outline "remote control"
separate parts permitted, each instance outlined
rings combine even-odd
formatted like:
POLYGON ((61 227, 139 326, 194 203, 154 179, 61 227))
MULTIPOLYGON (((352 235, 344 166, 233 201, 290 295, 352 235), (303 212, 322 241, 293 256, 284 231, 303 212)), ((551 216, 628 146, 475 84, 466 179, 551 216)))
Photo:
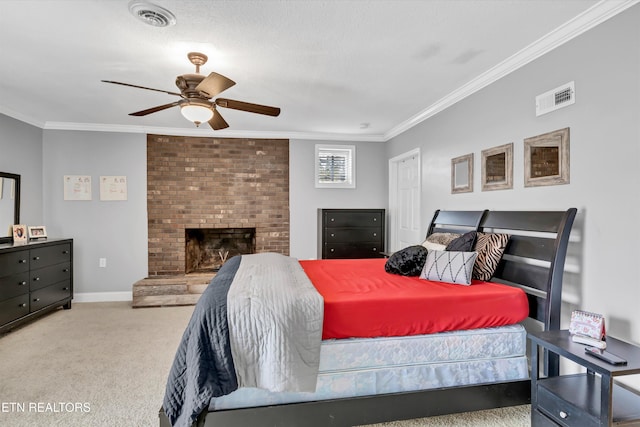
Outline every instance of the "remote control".
POLYGON ((600 349, 595 347, 585 347, 585 353, 600 359, 610 364, 615 365, 626 365, 627 361, 605 350, 600 349))

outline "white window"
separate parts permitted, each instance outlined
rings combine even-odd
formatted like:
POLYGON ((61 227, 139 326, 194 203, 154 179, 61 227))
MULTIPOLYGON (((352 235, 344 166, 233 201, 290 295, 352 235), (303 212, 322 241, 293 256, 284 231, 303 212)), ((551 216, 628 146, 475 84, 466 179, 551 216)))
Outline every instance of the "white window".
POLYGON ((316 188, 355 188, 355 146, 349 145, 316 145, 316 159, 315 166, 316 188))

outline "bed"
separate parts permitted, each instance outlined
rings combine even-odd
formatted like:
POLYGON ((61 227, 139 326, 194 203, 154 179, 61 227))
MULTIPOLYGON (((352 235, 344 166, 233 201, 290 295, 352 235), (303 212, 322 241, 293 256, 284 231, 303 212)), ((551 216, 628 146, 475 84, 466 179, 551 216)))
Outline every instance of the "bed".
MULTIPOLYGON (((331 298, 325 293, 326 302, 318 317, 317 305, 310 320, 296 320, 294 326, 312 328, 312 333, 296 333, 319 340, 319 352, 304 353, 315 345, 309 341, 299 345, 295 353, 302 353, 301 365, 316 365, 315 375, 302 376, 292 392, 278 383, 255 387, 243 387, 247 377, 260 382, 260 374, 238 372, 236 379, 231 351, 221 349, 229 338, 221 339, 218 332, 209 332, 211 319, 198 323, 197 357, 204 364, 219 360, 228 364, 216 365, 215 379, 206 369, 195 376, 198 382, 207 381, 213 386, 195 396, 200 402, 192 416, 194 426, 297 426, 303 419, 306 426, 350 426, 523 404, 530 402, 530 386, 526 353, 526 332, 517 319, 527 315, 547 329, 559 329, 563 270, 569 237, 577 209, 564 211, 435 211, 426 236, 444 233, 498 235, 509 234, 508 242, 487 287, 498 286, 505 288, 514 302, 498 302, 498 306, 524 305, 515 314, 503 315, 488 314, 489 318, 500 318, 499 324, 465 323, 462 315, 454 315, 431 331, 432 325, 401 326, 387 337, 379 337, 379 331, 367 336, 363 325, 370 321, 354 322, 350 331, 340 333, 341 327, 329 327, 340 312, 332 312, 331 298), (316 387, 314 392, 307 391, 310 378, 316 387)), ((238 273, 241 260, 231 259, 211 283, 209 294, 221 301, 224 308, 212 316, 226 328, 227 292, 237 292, 237 284, 229 291, 237 273, 247 281, 259 270, 277 268, 269 257, 266 263, 248 273, 238 273)), ((165 408, 175 417, 174 397, 177 392, 184 392, 185 384, 176 381, 188 365, 189 354, 179 349, 167 385, 167 397, 160 412, 160 427, 171 426, 165 408)), ((326 273, 326 260, 294 262, 301 269, 294 269, 286 258, 281 269, 293 271, 294 281, 304 281, 326 273)), ((374 271, 385 267, 385 260, 343 260, 348 270, 374 271)), ((558 370, 558 359, 548 354, 543 357, 546 371, 552 374, 558 370)), ((470 286, 452 285, 459 292, 481 289, 480 283, 472 282, 470 286)), ((372 301, 369 312, 382 313, 380 301, 372 301)), ((306 305, 318 303, 311 294, 300 297, 306 305)), ((259 306, 250 302, 238 310, 260 310, 259 306)), ((371 281, 352 285, 370 291, 371 281)), ((468 305, 469 309, 491 305, 490 301, 468 305)), ((401 308, 391 313, 394 319, 410 309, 401 308)), ((280 270, 268 270, 268 274, 279 277, 280 270)), ((343 324, 349 326, 349 316, 343 314, 343 324)), ((422 279, 404 277, 409 284, 422 279)), ((269 356, 265 353, 278 364, 280 356, 269 356)), ((343 313, 353 313, 357 304, 343 313)), ((283 376, 290 380, 291 373, 286 371, 283 376)), ((238 321, 229 316, 231 326, 238 321)), ((439 283, 434 283, 430 288, 438 289, 439 283)))

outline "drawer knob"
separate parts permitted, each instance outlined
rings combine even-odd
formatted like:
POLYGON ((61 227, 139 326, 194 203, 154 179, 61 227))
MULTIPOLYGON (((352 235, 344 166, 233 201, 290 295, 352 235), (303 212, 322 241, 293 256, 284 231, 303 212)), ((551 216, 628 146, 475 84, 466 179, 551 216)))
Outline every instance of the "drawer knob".
POLYGON ((41 279, 39 277, 35 277, 34 276, 33 281, 38 281, 41 279))
POLYGON ((37 260, 36 261, 40 259, 40 257, 39 256, 35 256, 34 258, 33 256, 33 260, 37 260))
POLYGON ((331 233, 331 237, 335 237, 335 233, 331 233))
POLYGON ((67 254, 69 254, 69 251, 67 250, 63 250, 62 253, 66 255, 67 254))
POLYGON ((62 289, 63 291, 67 291, 70 289, 67 287, 63 287, 62 289))
POLYGON ((36 298, 32 301, 37 302, 41 301, 40 300, 40 298, 36 298))
POLYGON ((333 247, 332 249, 330 249, 331 252, 335 252, 334 251, 333 247))
POLYGON ((566 412, 562 411, 560 411, 559 414, 560 417, 564 419, 565 419, 569 416, 568 415, 566 412))
POLYGON ((373 235, 375 237, 377 237, 377 233, 374 232, 373 235))
POLYGON ((19 286, 23 286, 27 285, 27 282, 26 281, 22 281, 18 283, 19 286))
POLYGON ((26 303, 22 303, 18 305, 18 307, 22 308, 26 307, 26 303))
POLYGON ((64 268, 63 271, 63 272, 67 273, 65 272, 69 272, 69 269, 68 268, 64 268))
POLYGON ((377 220, 376 216, 375 218, 374 216, 373 221, 376 222, 377 220))
POLYGON ((377 251, 377 247, 376 249, 374 246, 373 251, 377 251))
POLYGON ((26 259, 21 259, 18 261, 20 265, 21 264, 28 262, 27 261, 26 259))

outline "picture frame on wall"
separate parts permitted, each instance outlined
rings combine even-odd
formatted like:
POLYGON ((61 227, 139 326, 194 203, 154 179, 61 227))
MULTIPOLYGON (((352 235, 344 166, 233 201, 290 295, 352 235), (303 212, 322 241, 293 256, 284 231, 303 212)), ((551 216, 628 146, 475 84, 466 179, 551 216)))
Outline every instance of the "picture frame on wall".
POLYGON ((482 151, 481 172, 482 170, 482 191, 487 191, 509 189, 513 189, 513 142, 488 149, 482 151))
POLYGON ((473 173, 474 153, 464 155, 451 159, 451 193, 454 194, 472 192, 473 190, 473 173))
POLYGON ((47 237, 46 227, 44 226, 29 226, 28 229, 28 236, 30 240, 46 239, 47 237))
POLYGON ((570 180, 570 129, 569 127, 524 139, 524 183, 525 187, 545 186, 568 184, 570 180))

